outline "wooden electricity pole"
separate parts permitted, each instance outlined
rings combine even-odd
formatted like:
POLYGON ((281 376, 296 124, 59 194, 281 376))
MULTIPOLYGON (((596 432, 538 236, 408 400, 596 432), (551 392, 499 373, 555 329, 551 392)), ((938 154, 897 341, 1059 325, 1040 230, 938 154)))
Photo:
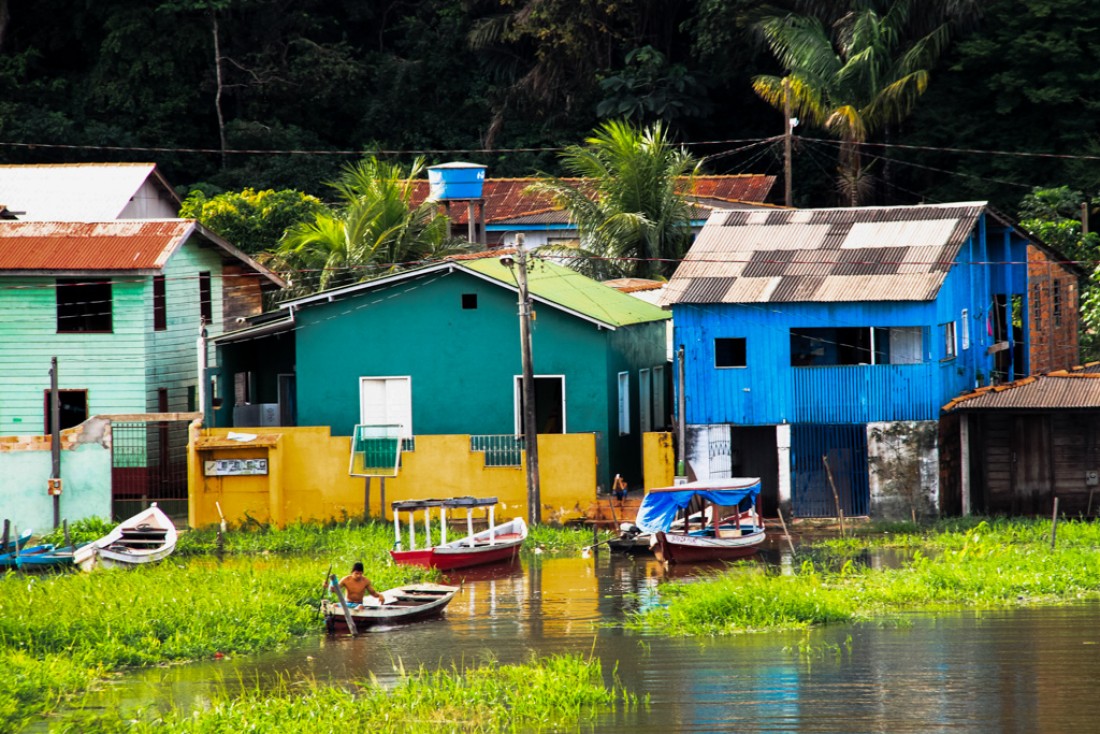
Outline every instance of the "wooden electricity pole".
POLYGON ((58 358, 54 356, 51 360, 50 377, 50 407, 51 441, 51 490, 53 505, 53 525, 56 530, 60 525, 60 491, 53 489, 53 485, 57 484, 60 478, 60 467, 61 463, 60 448, 60 415, 58 369, 58 358))
POLYGON ((784 138, 784 170, 785 192, 785 206, 792 207, 792 140, 794 123, 791 115, 790 92, 790 78, 783 78, 784 100, 784 123, 785 127, 784 138))
POLYGON ((535 392, 530 323, 531 305, 527 281, 527 261, 523 234, 518 234, 515 268, 518 292, 522 371, 523 431, 526 454, 527 485, 528 495, 528 523, 533 526, 539 524, 541 519, 541 498, 538 457, 535 392))

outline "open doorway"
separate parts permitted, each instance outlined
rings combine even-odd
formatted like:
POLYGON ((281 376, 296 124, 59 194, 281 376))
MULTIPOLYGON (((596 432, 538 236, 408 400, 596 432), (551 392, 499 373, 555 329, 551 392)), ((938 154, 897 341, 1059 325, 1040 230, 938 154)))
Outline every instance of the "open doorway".
MULTIPOLYGON (((534 376, 536 428, 538 434, 566 433, 566 422, 564 382, 564 375, 554 376, 534 376)), ((515 431, 517 435, 523 433, 523 423, 524 407, 522 383, 522 376, 514 376, 515 431)))
MULTIPOLYGON (((83 423, 88 417, 88 411, 87 390, 58 390, 59 398, 59 429, 64 430, 83 423)), ((51 434, 53 428, 51 418, 50 391, 46 389, 44 399, 44 421, 45 435, 51 434)))

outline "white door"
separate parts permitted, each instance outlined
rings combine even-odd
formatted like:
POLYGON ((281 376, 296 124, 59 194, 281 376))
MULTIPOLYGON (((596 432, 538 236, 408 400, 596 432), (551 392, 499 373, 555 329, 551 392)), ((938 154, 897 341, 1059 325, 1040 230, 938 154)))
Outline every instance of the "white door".
POLYGON ((399 425, 401 438, 413 437, 411 403, 411 377, 362 377, 360 387, 360 423, 366 425, 399 425))

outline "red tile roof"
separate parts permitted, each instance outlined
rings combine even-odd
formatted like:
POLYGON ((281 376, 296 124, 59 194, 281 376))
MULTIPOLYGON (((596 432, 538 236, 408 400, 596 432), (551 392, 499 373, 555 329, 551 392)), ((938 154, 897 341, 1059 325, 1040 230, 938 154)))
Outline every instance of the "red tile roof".
MULTIPOLYGON (((485 220, 487 224, 500 220, 506 220, 525 215, 540 214, 558 209, 548 195, 523 193, 525 189, 536 182, 538 178, 493 179, 488 178, 484 182, 483 195, 485 220)), ((775 182, 775 177, 757 174, 708 176, 694 177, 692 185, 683 193, 696 197, 703 197, 732 202, 763 203, 775 182)), ((415 182, 412 205, 418 205, 428 198, 430 184, 425 180, 415 182)), ((454 225, 467 223, 467 208, 464 202, 458 202, 451 207, 451 218, 454 225)), ((579 182, 579 179, 565 179, 571 182, 579 182)))

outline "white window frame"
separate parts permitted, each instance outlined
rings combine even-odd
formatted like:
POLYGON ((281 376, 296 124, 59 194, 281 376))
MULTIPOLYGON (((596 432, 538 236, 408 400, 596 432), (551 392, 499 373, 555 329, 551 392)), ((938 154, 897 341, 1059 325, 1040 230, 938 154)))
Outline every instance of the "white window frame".
POLYGON ((957 358, 958 352, 957 335, 956 322, 952 320, 941 325, 945 352, 944 361, 952 360, 957 358))
MULTIPOLYGON (((359 423, 363 425, 385 425, 389 424, 401 426, 400 438, 410 438, 414 436, 412 421, 412 393, 410 376, 360 376, 359 381, 359 398, 360 406, 359 423), (365 392, 365 387, 368 382, 381 382, 386 383, 385 408, 385 414, 381 416, 368 416, 369 408, 365 392), (390 398, 388 387, 390 382, 397 384, 405 383, 402 404, 396 412, 391 409, 398 402, 390 398)), ((395 393, 394 398, 398 397, 395 393)))
POLYGON ((969 321, 969 310, 964 308, 961 312, 960 320, 962 325, 961 332, 961 347, 964 352, 970 348, 969 321))
POLYGON ((630 408, 630 376, 628 371, 618 372, 617 387, 618 385, 618 427, 620 436, 629 435, 631 431, 630 408))

